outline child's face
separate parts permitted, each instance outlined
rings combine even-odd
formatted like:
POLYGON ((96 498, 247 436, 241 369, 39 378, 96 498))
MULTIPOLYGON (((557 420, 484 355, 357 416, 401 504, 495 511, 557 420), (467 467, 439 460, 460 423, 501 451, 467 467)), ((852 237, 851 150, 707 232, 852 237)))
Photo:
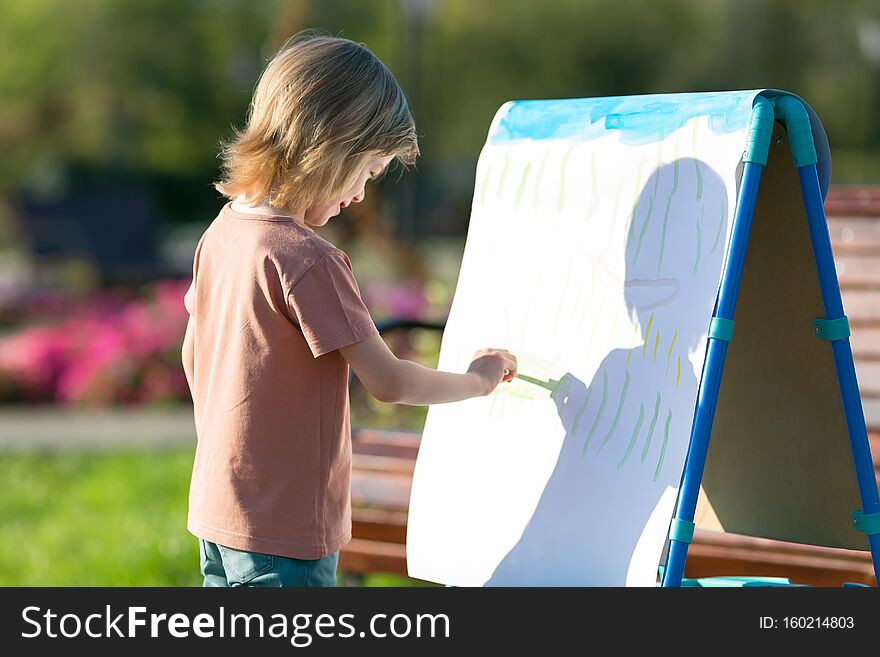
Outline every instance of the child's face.
POLYGON ((392 160, 394 156, 385 156, 377 155, 366 162, 354 184, 335 203, 331 204, 311 207, 305 213, 304 220, 307 225, 317 227, 325 225, 330 219, 338 214, 352 203, 358 203, 364 199, 366 181, 379 175, 392 160))

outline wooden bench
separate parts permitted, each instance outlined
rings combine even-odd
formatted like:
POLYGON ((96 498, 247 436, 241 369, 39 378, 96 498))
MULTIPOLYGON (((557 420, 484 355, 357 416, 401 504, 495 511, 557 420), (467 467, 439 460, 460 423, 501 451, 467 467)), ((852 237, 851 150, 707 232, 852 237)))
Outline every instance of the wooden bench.
MULTIPOLYGON (((826 202, 829 227, 845 309, 852 328, 852 343, 876 474, 880 483, 880 188, 832 187, 826 202)), ((420 438, 416 433, 354 428, 353 433, 353 475, 352 479, 353 539, 340 555, 340 570, 353 574, 380 572, 406 575, 406 520, 412 474, 420 438)), ((875 584, 869 552, 834 549, 697 530, 686 563, 685 576, 704 577, 719 575, 770 576, 788 577, 794 582, 819 586, 838 586, 845 582, 875 584)))

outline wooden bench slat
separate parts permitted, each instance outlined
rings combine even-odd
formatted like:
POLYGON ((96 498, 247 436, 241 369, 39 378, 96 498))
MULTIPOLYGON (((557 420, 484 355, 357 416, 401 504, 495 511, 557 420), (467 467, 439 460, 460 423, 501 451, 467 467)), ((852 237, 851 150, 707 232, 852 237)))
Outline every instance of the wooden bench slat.
POLYGON ((412 479, 410 475, 395 473, 387 473, 364 470, 353 471, 351 490, 352 506, 360 507, 388 509, 407 512, 412 479))
POLYGON ((340 552, 339 563, 339 570, 357 573, 384 572, 407 576, 405 545, 357 538, 353 538, 349 544, 340 552))
POLYGON ((854 247, 861 249, 875 249, 880 250, 880 221, 877 217, 863 216, 846 216, 827 214, 827 224, 833 250, 843 252, 854 247))

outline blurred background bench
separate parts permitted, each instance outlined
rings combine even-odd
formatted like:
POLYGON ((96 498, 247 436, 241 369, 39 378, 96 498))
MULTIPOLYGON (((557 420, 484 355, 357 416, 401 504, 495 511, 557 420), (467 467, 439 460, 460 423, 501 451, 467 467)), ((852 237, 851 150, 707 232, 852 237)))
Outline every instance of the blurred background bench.
MULTIPOLYGON (((832 187, 826 201, 829 229, 845 308, 852 330, 852 344, 876 473, 880 482, 880 189, 859 187, 832 187)), ((420 438, 416 431, 390 431, 354 427, 353 432, 353 453, 352 503, 353 539, 340 555, 340 569, 350 576, 378 572, 406 575, 406 525, 410 486, 420 438)), ((768 576, 789 577, 793 582, 818 586, 838 586, 846 581, 873 585, 874 576, 869 552, 824 548, 731 534, 697 531, 688 555, 685 574, 688 578, 721 575, 768 576)), ((423 327, 443 330, 441 325, 427 325, 417 322, 391 322, 379 327, 383 334, 423 327)))

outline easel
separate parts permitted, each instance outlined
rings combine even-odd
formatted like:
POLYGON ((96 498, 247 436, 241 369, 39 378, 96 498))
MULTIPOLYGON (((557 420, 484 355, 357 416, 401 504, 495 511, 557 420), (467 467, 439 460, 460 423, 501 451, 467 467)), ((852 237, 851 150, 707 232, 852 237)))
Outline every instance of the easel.
POLYGON ((748 144, 742 159, 743 170, 733 222, 730 245, 714 314, 710 324, 706 357, 676 509, 669 532, 669 551, 662 578, 662 587, 681 587, 688 546, 692 541, 695 527, 694 518, 709 445, 709 441, 728 345, 733 333, 733 319, 762 171, 766 165, 775 119, 785 124, 791 145, 792 157, 800 182, 825 315, 812 321, 816 339, 830 340, 863 511, 852 511, 852 529, 866 533, 876 577, 880 571, 880 501, 869 448, 866 424, 859 394, 849 337, 849 325, 843 310, 817 172, 817 157, 808 114, 803 104, 793 96, 780 96, 772 99, 759 95, 755 100, 750 126, 748 144))

